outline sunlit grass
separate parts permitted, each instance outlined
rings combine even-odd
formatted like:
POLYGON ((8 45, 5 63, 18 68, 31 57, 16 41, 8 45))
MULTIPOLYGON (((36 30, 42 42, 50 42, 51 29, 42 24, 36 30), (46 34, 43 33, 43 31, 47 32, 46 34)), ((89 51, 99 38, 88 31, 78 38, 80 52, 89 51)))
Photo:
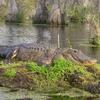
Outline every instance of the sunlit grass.
POLYGON ((9 77, 14 77, 16 74, 16 70, 13 68, 8 68, 10 69, 6 69, 4 73, 4 76, 9 77))
POLYGON ((58 59, 54 61, 53 64, 48 67, 50 68, 48 68, 44 66, 39 66, 35 63, 31 62, 33 63, 27 63, 26 65, 28 70, 34 72, 41 73, 39 74, 44 74, 47 78, 49 80, 57 81, 58 79, 66 73, 71 73, 69 74, 75 73, 79 73, 80 75, 84 75, 91 76, 91 73, 87 72, 85 67, 83 66, 77 65, 72 62, 68 60, 62 59, 58 59))

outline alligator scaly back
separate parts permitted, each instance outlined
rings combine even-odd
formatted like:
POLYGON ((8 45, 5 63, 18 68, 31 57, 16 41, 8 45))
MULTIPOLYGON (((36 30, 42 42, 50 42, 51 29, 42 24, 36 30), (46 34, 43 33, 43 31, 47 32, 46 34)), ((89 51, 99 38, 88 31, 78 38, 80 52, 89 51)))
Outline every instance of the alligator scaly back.
POLYGON ((32 43, 28 44, 24 44, 20 47, 16 58, 19 60, 27 61, 28 60, 37 61, 37 58, 38 60, 41 56, 45 55, 46 51, 48 50, 47 47, 43 46, 40 44, 35 43, 31 44, 32 43))

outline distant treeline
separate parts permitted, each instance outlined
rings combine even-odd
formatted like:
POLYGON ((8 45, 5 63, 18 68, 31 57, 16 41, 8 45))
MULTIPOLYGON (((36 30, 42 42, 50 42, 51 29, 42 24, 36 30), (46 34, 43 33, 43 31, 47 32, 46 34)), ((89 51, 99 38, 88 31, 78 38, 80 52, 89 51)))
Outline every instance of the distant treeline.
POLYGON ((60 25, 64 24, 64 25, 69 23, 70 22, 78 22, 82 23, 84 22, 88 22, 93 19, 90 17, 94 17, 98 15, 97 14, 99 15, 100 9, 100 0, 0 0, 0 21, 8 22, 23 23, 27 23, 25 22, 36 24, 47 24, 60 25), (92 15, 94 16, 91 16, 92 15))

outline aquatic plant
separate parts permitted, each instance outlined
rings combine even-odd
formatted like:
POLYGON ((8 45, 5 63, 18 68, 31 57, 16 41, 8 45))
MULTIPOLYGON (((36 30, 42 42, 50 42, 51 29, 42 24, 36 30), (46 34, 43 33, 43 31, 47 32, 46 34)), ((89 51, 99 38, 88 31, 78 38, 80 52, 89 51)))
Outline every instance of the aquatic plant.
POLYGON ((19 11, 16 15, 16 23, 24 23, 25 19, 24 17, 24 13, 21 11, 19 11))
POLYGON ((100 44, 100 39, 99 41, 100 37, 96 35, 95 36, 89 39, 89 43, 96 46, 97 48, 100 44))
POLYGON ((89 40, 89 43, 98 47, 100 44, 100 34, 99 36, 100 32, 100 12, 94 11, 95 12, 90 12, 90 15, 88 19, 87 17, 87 20, 90 26, 90 30, 92 35, 89 40))
POLYGON ((71 23, 72 22, 80 22, 81 23, 85 21, 86 20, 85 16, 86 18, 87 8, 86 7, 78 5, 73 5, 75 6, 71 6, 68 10, 68 15, 71 23))

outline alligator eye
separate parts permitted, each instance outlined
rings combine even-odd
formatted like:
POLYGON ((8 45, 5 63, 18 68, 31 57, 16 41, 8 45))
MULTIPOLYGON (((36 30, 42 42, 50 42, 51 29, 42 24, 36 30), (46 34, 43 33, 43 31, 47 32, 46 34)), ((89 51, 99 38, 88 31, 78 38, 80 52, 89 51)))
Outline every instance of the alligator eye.
POLYGON ((77 53, 77 50, 74 50, 74 53, 77 53))
POLYGON ((36 49, 39 51, 39 48, 36 49))

